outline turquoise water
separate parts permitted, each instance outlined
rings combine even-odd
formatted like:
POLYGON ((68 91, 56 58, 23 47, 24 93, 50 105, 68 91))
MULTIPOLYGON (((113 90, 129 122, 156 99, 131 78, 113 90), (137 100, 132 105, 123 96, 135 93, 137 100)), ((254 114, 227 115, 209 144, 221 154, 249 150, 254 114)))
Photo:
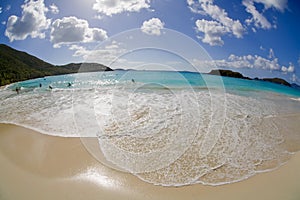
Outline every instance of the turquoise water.
POLYGON ((48 90, 50 85, 54 88, 65 89, 69 88, 68 83, 72 83, 72 88, 94 88, 132 82, 132 78, 136 82, 147 84, 156 84, 158 90, 160 85, 161 87, 182 88, 191 87, 195 89, 198 88, 205 88, 209 87, 224 88, 229 92, 237 93, 247 95, 248 92, 270 92, 297 97, 300 97, 300 90, 286 86, 263 81, 253 80, 248 80, 226 77, 221 78, 217 76, 190 72, 144 71, 115 71, 111 72, 107 72, 74 74, 67 75, 53 76, 20 82, 20 83, 13 84, 8 87, 10 89, 14 89, 17 87, 23 87, 25 91, 39 88, 39 84, 42 84, 41 90, 48 90))
MULTIPOLYGON (((199 183, 211 185, 218 185, 231 183, 243 180, 258 173, 273 170, 280 166, 290 158, 291 154, 300 150, 300 134, 297 125, 300 119, 300 91, 289 87, 262 81, 253 81, 188 72, 146 71, 120 71, 109 72, 83 73, 46 77, 12 84, 0 90, 0 123, 10 123, 30 128, 44 134, 65 137, 78 137, 82 139, 92 137, 98 141, 102 156, 93 155, 101 162, 109 167, 131 173, 142 180, 156 185, 171 186, 179 186, 199 183), (17 86, 21 88, 19 95, 15 90, 17 86)), ((100 152, 89 152, 96 155, 100 152)))

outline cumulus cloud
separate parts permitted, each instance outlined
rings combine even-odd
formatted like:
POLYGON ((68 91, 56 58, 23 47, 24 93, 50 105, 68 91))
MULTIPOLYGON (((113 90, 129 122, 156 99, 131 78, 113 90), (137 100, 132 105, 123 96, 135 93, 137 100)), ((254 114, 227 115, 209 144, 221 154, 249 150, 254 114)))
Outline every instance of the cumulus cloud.
POLYGON ((9 39, 11 42, 15 40, 23 40, 27 38, 29 36, 33 38, 45 38, 45 34, 44 32, 49 26, 51 22, 51 20, 47 18, 45 14, 48 12, 48 8, 44 5, 44 0, 38 0, 36 1, 32 0, 28 0, 30 1, 25 1, 25 3, 22 7, 22 16, 20 17, 13 15, 8 18, 5 34, 9 39))
POLYGON ((87 30, 87 34, 88 32, 87 37, 88 35, 87 40, 89 42, 98 41, 102 41, 108 38, 107 33, 105 30, 98 28, 91 28, 87 30))
POLYGON ((243 0, 242 3, 246 8, 246 11, 252 15, 252 17, 246 20, 246 23, 249 25, 253 23, 254 23, 255 27, 265 29, 269 29, 273 27, 276 27, 276 25, 272 25, 265 16, 257 10, 254 3, 259 3, 263 4, 265 10, 272 8, 273 8, 282 12, 287 8, 287 0, 243 0))
POLYGON ((2 12, 2 7, 0 7, 0 15, 2 12))
POLYGON ((52 14, 58 14, 59 12, 59 10, 57 6, 53 3, 49 6, 49 7, 52 14))
POLYGON ((202 19, 196 21, 196 25, 197 31, 199 31, 205 33, 203 39, 202 37, 202 42, 207 43, 213 46, 217 45, 222 46, 224 43, 221 37, 222 36, 227 33, 227 30, 225 26, 224 26, 220 23, 216 21, 210 21, 202 19))
POLYGON ((101 41, 105 40, 108 36, 106 31, 102 29, 96 28, 90 28, 89 25, 88 21, 82 19, 78 19, 78 18, 74 16, 69 16, 71 17, 65 17, 61 19, 57 19, 52 23, 50 39, 51 41, 54 45, 54 47, 59 47, 63 44, 69 44, 83 42, 83 43, 88 42, 101 41))
POLYGON ((288 67, 283 66, 281 67, 281 71, 284 72, 293 73, 295 70, 295 68, 293 64, 291 62, 288 67))
POLYGON ((86 32, 88 28, 89 24, 86 20, 79 19, 75 17, 63 17, 65 18, 55 20, 52 24, 51 31, 51 38, 50 40, 55 44, 68 43, 77 42, 81 42, 85 40, 86 36, 86 32))
POLYGON ((270 59, 257 55, 249 55, 239 56, 232 54, 226 59, 221 60, 205 61, 199 61, 195 60, 193 64, 195 64, 195 65, 203 68, 205 66, 209 68, 215 68, 213 67, 222 68, 238 68, 259 69, 273 71, 280 71, 284 73, 291 73, 295 72, 295 68, 293 64, 291 62, 288 67, 279 64, 278 58, 273 57, 275 58, 270 59))
MULTIPOLYGON (((228 60, 226 64, 227 66, 225 67, 229 67, 230 66, 234 68, 252 68, 268 70, 280 70, 281 67, 278 62, 278 59, 276 58, 272 60, 256 55, 252 55, 238 56, 231 54, 228 58, 228 60)), ((221 64, 223 63, 218 63, 221 64)))
POLYGON ((143 32, 149 35, 157 35, 157 36, 161 35, 161 29, 165 28, 164 27, 164 23, 158 18, 153 18, 147 21, 144 21, 143 24, 141 28, 142 32, 143 32))
POLYGON ((142 9, 151 7, 150 6, 150 0, 96 0, 96 3, 93 4, 93 9, 97 11, 97 12, 108 16, 112 16, 114 14, 118 14, 124 12, 138 12, 142 9))
POLYGON ((202 36, 202 41, 211 45, 223 45, 224 43, 221 36, 227 34, 231 34, 238 38, 242 38, 243 34, 244 34, 245 30, 243 26, 239 20, 234 20, 230 18, 225 10, 214 4, 213 5, 213 0, 199 0, 196 2, 193 0, 187 0, 189 7, 192 12, 208 16, 213 20, 208 20, 202 19, 196 21, 196 25, 197 31, 205 33, 203 38, 202 36))
POLYGON ((287 7, 287 4, 288 0, 254 0, 254 2, 261 3, 263 4, 266 9, 268 9, 274 7, 274 8, 283 12, 287 7))
POLYGON ((246 11, 252 15, 252 18, 246 20, 246 22, 249 26, 250 25, 253 23, 254 23, 255 27, 265 29, 270 29, 272 26, 270 22, 260 13, 257 10, 252 1, 243 1, 243 5, 246 7, 246 11))
POLYGON ((74 51, 73 57, 80 57, 84 58, 87 62, 98 62, 104 64, 108 66, 109 65, 114 61, 118 59, 119 61, 122 61, 118 58, 126 52, 126 49, 122 47, 122 44, 115 41, 113 41, 101 48, 97 49, 88 49, 85 47, 78 45, 71 45, 69 49, 74 51))

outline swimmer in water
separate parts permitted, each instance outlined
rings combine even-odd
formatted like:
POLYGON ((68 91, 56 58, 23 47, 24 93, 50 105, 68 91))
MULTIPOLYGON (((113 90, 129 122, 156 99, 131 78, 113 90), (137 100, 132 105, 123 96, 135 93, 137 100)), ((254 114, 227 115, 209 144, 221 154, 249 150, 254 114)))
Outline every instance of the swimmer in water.
POLYGON ((15 89, 17 93, 18 95, 20 91, 20 90, 19 86, 18 88, 17 86, 16 89, 15 89))

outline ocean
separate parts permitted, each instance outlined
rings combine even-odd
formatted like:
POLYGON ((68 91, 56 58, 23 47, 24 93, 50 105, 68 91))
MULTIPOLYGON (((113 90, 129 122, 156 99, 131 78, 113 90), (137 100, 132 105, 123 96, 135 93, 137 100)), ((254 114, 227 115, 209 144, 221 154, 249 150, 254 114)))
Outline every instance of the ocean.
POLYGON ((111 167, 133 174, 143 180, 156 185, 171 186, 181 186, 199 183, 210 185, 219 185, 240 181, 259 173, 275 169, 288 161, 291 155, 300 150, 300 135, 297 127, 300 117, 300 90, 285 86, 268 82, 255 80, 247 80, 189 72, 116 70, 111 72, 103 72, 83 73, 45 77, 12 84, 0 89, 0 123, 8 123, 23 126, 45 134, 64 137, 97 138, 104 159, 103 164, 111 163, 111 167), (14 89, 20 88, 19 95, 14 89))

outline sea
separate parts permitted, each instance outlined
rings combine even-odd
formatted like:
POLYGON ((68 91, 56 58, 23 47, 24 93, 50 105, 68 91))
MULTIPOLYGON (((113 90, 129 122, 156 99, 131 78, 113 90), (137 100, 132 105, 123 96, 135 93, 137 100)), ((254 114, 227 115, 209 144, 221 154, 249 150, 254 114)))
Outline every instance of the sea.
POLYGON ((294 153, 300 151, 300 135, 299 131, 300 109, 300 90, 282 85, 256 80, 248 80, 204 74, 192 72, 115 70, 108 72, 81 73, 46 77, 29 80, 8 85, 0 89, 0 123, 14 124, 35 130, 43 134, 64 137, 95 138, 98 142, 100 151, 103 155, 103 163, 107 165, 135 175, 142 180, 156 185, 167 186, 182 186, 194 184, 219 185, 241 181, 259 173, 276 169, 287 162, 294 153), (17 93, 16 88, 20 89, 17 93))

